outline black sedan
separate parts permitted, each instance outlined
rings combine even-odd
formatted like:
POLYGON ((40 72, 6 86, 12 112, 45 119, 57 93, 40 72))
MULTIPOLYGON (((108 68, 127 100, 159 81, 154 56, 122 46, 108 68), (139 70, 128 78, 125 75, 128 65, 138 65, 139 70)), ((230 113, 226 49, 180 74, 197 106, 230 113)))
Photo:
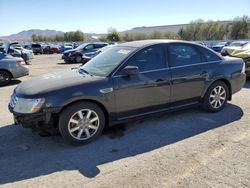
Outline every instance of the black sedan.
POLYGON ((105 126, 110 126, 136 118, 140 118, 151 114, 184 108, 195 105, 201 106, 205 110, 209 112, 217 112, 223 109, 229 99, 230 101, 233 94, 237 92, 243 87, 246 78, 245 71, 245 66, 243 60, 238 58, 225 58, 217 54, 211 50, 201 45, 183 41, 159 40, 146 40, 120 44, 106 50, 102 53, 92 59, 80 68, 64 72, 51 73, 25 81, 17 86, 11 98, 9 105, 9 109, 13 113, 15 122, 23 126, 44 131, 59 130, 62 136, 71 143, 78 144, 82 144, 90 142, 99 136, 105 126))
POLYGON ((87 53, 93 53, 102 48, 108 45, 108 43, 101 42, 97 42, 95 43, 85 43, 79 46, 75 49, 67 50, 64 52, 63 51, 62 59, 64 59, 65 63, 82 63, 83 61, 83 56, 87 53))

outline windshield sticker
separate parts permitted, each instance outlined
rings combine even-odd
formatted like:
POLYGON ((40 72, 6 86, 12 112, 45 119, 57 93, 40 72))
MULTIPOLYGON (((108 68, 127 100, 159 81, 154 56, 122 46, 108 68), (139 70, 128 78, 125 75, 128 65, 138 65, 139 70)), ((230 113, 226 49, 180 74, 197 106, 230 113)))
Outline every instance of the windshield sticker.
POLYGON ((123 50, 119 50, 118 53, 127 55, 128 54, 129 54, 131 50, 127 50, 121 49, 123 50))

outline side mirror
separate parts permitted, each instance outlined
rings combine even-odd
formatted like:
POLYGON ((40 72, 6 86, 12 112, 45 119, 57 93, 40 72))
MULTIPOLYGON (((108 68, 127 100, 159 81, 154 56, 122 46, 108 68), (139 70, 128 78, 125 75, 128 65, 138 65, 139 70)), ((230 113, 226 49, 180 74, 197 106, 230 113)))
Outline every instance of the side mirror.
POLYGON ((133 75, 138 75, 139 73, 139 68, 136 66, 126 66, 125 68, 121 70, 122 75, 130 76, 133 75))

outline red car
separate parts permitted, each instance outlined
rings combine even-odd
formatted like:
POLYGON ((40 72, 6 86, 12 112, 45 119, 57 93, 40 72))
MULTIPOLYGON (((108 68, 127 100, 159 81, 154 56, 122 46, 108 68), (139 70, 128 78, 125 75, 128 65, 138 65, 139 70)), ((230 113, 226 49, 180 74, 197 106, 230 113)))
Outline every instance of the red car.
POLYGON ((59 47, 55 46, 46 46, 43 50, 44 54, 51 54, 56 53, 60 53, 59 47))

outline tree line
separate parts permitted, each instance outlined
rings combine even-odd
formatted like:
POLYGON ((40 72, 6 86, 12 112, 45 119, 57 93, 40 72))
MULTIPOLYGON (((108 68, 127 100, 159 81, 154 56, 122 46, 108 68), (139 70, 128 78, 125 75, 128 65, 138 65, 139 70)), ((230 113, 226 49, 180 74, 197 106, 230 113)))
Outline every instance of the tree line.
POLYGON ((107 36, 99 39, 102 41, 132 41, 136 40, 155 39, 177 39, 193 41, 202 40, 227 40, 250 39, 250 19, 247 15, 242 17, 238 17, 234 18, 232 22, 224 22, 208 21, 206 22, 200 19, 195 21, 191 21, 189 25, 185 27, 180 28, 177 33, 173 32, 168 32, 164 33, 159 31, 155 31, 151 34, 139 33, 126 33, 121 35, 117 32, 115 28, 109 28, 108 31, 107 36))
POLYGON ((66 41, 84 41, 85 37, 84 33, 82 31, 78 30, 79 31, 66 32, 63 34, 50 36, 38 35, 33 34, 32 37, 32 41, 37 42, 51 42, 55 41, 59 42, 66 41))
MULTIPOLYGON (((202 40, 227 40, 250 39, 250 18, 247 16, 243 16, 241 17, 235 17, 232 21, 228 22, 208 21, 204 21, 199 19, 195 21, 191 21, 189 25, 184 27, 180 28, 178 32, 168 32, 164 33, 159 31, 155 31, 149 34, 143 33, 128 33, 120 34, 116 29, 112 27, 108 28, 107 34, 99 38, 99 40, 104 42, 115 41, 129 41, 151 39, 177 39, 193 41, 202 40)), ((32 40, 35 41, 84 41, 85 37, 84 33, 78 30, 74 32, 67 32, 62 35, 48 36, 42 36, 32 35, 32 40)))

